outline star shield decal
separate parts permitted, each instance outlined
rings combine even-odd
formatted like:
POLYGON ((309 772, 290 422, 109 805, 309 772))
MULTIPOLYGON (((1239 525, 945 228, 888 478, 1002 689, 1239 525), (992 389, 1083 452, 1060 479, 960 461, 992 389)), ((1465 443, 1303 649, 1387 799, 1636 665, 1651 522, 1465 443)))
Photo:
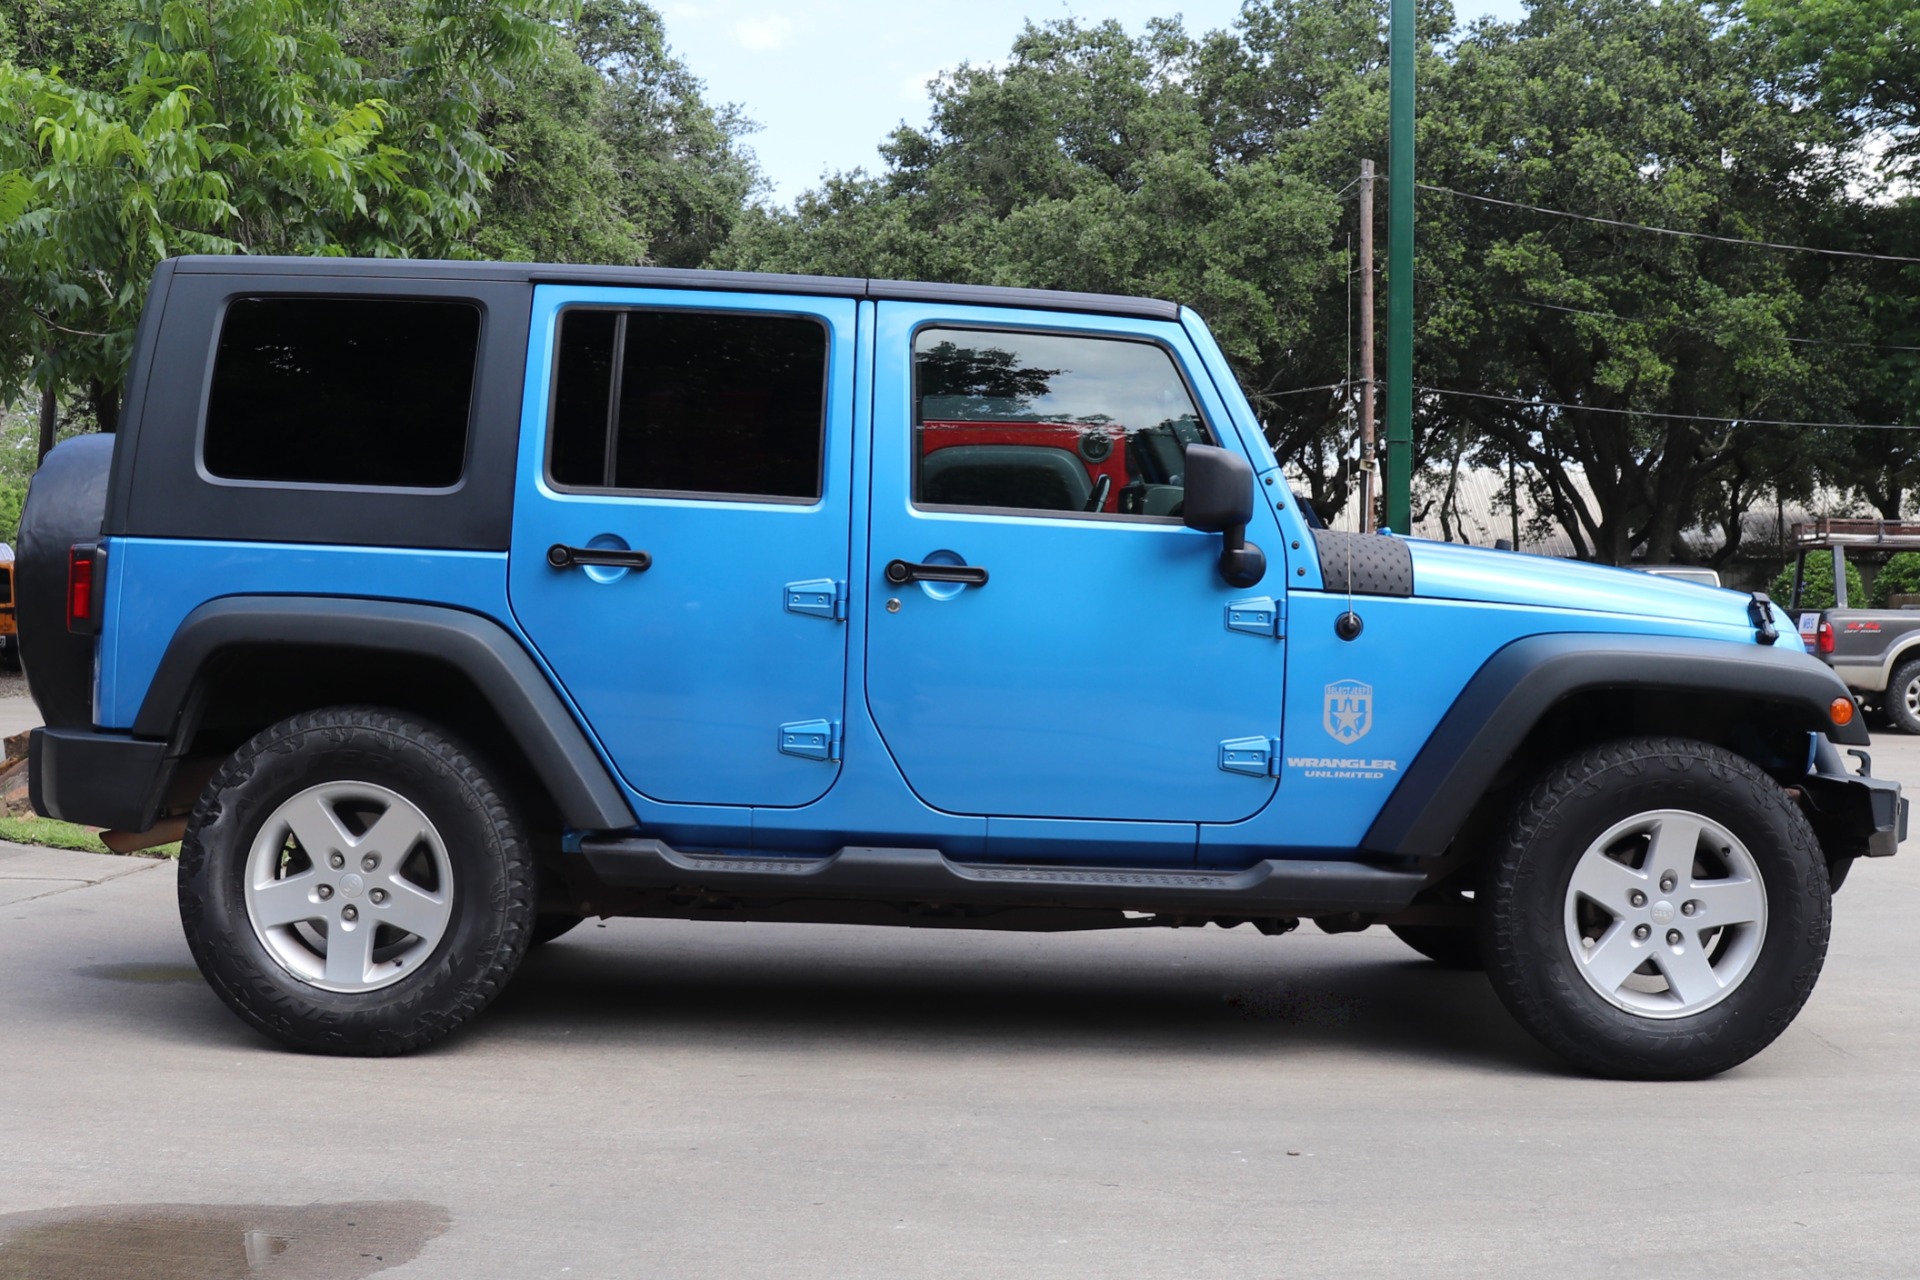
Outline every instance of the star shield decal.
POLYGON ((1344 744, 1354 743, 1366 735, 1373 726, 1373 691, 1370 685, 1351 680, 1331 682, 1325 686, 1323 724, 1328 734, 1344 744))

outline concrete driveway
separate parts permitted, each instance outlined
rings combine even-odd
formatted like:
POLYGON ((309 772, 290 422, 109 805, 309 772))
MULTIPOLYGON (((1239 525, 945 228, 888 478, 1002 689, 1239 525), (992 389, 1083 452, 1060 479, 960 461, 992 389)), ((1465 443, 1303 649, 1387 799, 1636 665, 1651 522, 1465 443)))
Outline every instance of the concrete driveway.
MULTIPOLYGON (((38 709, 31 699, 23 693, 15 694, 0 692, 0 738, 9 737, 41 725, 43 721, 38 709)), ((17 686, 24 688, 23 683, 17 678, 10 681, 0 680, 0 691, 17 686)))
MULTIPOLYGON (((1219 930, 1040 936, 621 921, 580 930, 532 957, 503 1000, 465 1035, 408 1060, 302 1058, 267 1046, 225 1011, 194 972, 174 916, 171 863, 0 850, 0 1277, 634 1277, 1537 1276, 1912 1276, 1920 1273, 1919 843, 1891 862, 1861 864, 1837 901, 1832 954, 1813 1002, 1779 1043, 1743 1068, 1703 1084, 1633 1086, 1572 1076, 1515 1028, 1481 977, 1436 971, 1380 930, 1341 938, 1219 930)), ((1876 746, 1877 767, 1920 795, 1920 743, 1894 738, 1876 746)))

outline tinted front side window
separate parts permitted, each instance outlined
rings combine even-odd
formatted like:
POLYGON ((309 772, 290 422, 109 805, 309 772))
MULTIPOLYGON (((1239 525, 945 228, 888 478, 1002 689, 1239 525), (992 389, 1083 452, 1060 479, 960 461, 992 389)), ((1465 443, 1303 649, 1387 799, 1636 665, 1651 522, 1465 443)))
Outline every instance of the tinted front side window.
POLYGON ((1196 406, 1168 351, 1148 342, 1060 335, 928 328, 915 338, 915 502, 924 505, 998 508, 1143 517, 1177 517, 1183 496, 1184 451, 1188 444, 1209 439, 1196 406))
POLYGON ((215 362, 203 447, 203 462, 210 475, 233 479, 304 484, 445 488, 460 481, 466 454, 480 327, 480 310, 470 303, 398 299, 240 298, 227 306, 215 362))
POLYGON ((820 496, 828 342, 827 329, 817 321, 791 317, 675 311, 614 311, 574 308, 560 316, 549 475, 560 486, 813 500, 820 496))

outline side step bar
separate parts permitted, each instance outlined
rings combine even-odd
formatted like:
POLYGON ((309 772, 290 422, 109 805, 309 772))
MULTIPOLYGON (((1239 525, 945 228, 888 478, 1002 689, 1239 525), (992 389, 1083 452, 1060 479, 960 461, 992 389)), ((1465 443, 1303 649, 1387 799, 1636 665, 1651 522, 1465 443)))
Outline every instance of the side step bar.
POLYGON ((1132 911, 1165 915, 1318 916, 1354 912, 1383 915, 1405 908, 1426 880, 1424 872, 1389 869, 1358 862, 1267 860, 1240 871, 1169 871, 955 863, 935 849, 847 847, 823 858, 757 857, 679 852, 659 840, 629 837, 588 837, 579 848, 593 875, 609 887, 750 898, 899 902, 988 907, 1041 907, 1132 911))

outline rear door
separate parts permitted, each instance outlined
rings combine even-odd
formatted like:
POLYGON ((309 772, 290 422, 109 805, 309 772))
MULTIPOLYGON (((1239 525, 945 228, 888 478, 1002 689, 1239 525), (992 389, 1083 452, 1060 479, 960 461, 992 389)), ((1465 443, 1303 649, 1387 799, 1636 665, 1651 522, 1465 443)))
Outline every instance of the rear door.
MULTIPOLYGON (((1186 528, 1180 520, 1184 447, 1196 441, 1233 443, 1221 408, 1182 330, 1170 323, 882 301, 877 316, 870 575, 867 694, 875 722, 912 788, 930 806, 997 817, 1190 824, 1241 820, 1267 804, 1277 784, 1261 764, 1282 723, 1283 641, 1234 621, 1229 604, 1285 592, 1286 558, 1269 508, 1259 503, 1250 533, 1272 559, 1266 580, 1249 591, 1229 587, 1216 571, 1221 538, 1186 528), (893 560, 985 570, 986 582, 888 582, 886 566, 893 560)), ((1192 853, 1193 827, 1168 828, 1165 851, 1192 853)))
POLYGON ((850 299, 544 285, 536 289, 510 571, 514 615, 566 689, 630 786, 656 801, 722 805, 799 806, 821 797, 837 779, 847 651, 843 601, 848 562, 856 303, 850 299))

